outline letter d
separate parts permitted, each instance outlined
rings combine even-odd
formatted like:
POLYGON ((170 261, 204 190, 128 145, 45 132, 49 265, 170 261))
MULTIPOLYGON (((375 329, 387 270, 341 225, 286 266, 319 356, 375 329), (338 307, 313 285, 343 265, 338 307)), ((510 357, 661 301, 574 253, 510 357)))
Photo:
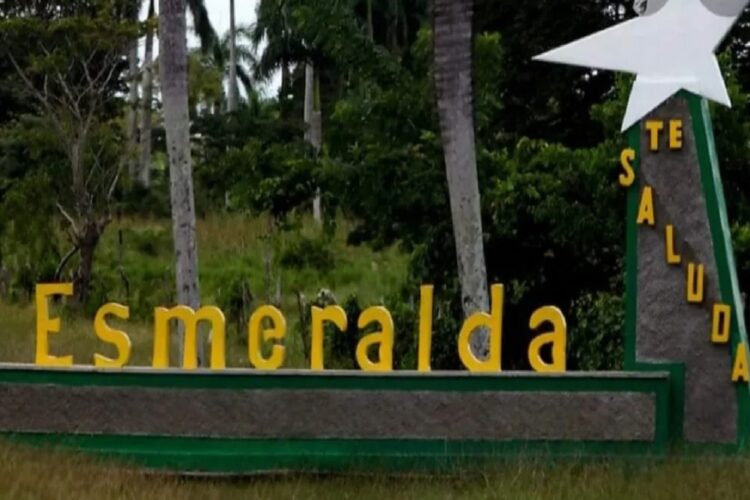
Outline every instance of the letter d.
POLYGON ((467 318, 460 332, 458 343, 459 356, 465 367, 471 372, 480 373, 497 372, 501 371, 502 316, 504 296, 504 285, 493 285, 491 289, 491 313, 478 312, 467 318), (481 327, 489 331, 489 357, 485 360, 478 359, 471 347, 471 338, 481 327))

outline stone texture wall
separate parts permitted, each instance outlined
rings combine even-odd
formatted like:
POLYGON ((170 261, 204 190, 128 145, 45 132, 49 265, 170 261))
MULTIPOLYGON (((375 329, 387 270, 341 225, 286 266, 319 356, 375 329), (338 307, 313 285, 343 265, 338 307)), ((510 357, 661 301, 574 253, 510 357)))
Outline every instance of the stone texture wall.
POLYGON ((727 347, 713 345, 710 338, 713 304, 720 301, 717 267, 701 180, 700 169, 689 106, 685 98, 676 96, 653 112, 648 119, 670 120, 683 119, 683 150, 670 152, 666 143, 668 135, 664 132, 660 152, 650 152, 649 135, 643 124, 641 131, 639 189, 647 185, 653 188, 657 227, 640 226, 638 230, 638 282, 636 336, 636 359, 640 362, 685 362, 684 438, 688 442, 735 443, 737 436, 737 406, 735 389, 731 381, 731 357, 727 347), (703 305, 688 304, 686 299, 687 267, 689 262, 705 264, 705 295, 703 305), (669 223, 675 227, 676 250, 683 258, 680 266, 671 266, 666 263, 665 228, 669 223))
POLYGON ((0 431, 69 434, 94 434, 296 439, 314 438, 369 439, 429 439, 507 441, 514 440, 546 441, 566 440, 651 442, 655 437, 656 415, 656 395, 636 392, 480 392, 341 390, 279 390, 170 389, 131 387, 75 387, 56 385, 0 383, 0 431))

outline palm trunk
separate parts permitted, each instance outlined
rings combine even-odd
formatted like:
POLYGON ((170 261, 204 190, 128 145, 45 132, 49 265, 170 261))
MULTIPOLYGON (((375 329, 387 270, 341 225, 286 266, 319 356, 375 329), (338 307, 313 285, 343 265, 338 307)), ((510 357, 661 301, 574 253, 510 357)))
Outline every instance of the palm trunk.
POLYGON ((146 189, 150 188, 151 180, 150 176, 152 163, 152 118, 153 84, 153 58, 154 36, 154 28, 152 24, 155 18, 155 0, 150 0, 148 19, 148 27, 145 45, 145 53, 143 69, 143 96, 141 122, 141 155, 137 182, 146 189))
MULTIPOLYGON (((463 310, 467 316, 478 311, 487 311, 489 307, 482 227, 480 198, 476 162, 473 110, 472 69, 472 38, 473 0, 434 0, 434 32, 435 82, 450 199, 453 226, 458 262, 458 272, 461 285, 463 310)), ((489 349, 487 331, 481 331, 473 336, 472 347, 475 355, 485 358, 489 349)))
POLYGON ((281 119, 285 120, 289 117, 288 108, 289 108, 288 97, 290 93, 291 82, 291 78, 289 65, 286 60, 281 60, 281 79, 279 91, 279 108, 281 119))
POLYGON ((78 245, 80 248, 80 260, 74 283, 76 301, 81 306, 86 305, 89 299, 91 284, 93 277, 93 268, 95 252, 101 236, 101 231, 99 226, 94 219, 86 222, 79 237, 78 245))
POLYGON ((307 62, 305 69, 305 86, 304 103, 303 116, 305 128, 305 139, 308 143, 310 142, 312 127, 312 118, 314 111, 314 90, 315 70, 313 65, 307 62))
POLYGON ((367 24, 368 34, 370 41, 374 42, 374 31, 373 8, 373 0, 367 0, 367 24))
MULTIPOLYGON (((185 0, 160 0, 160 21, 159 30, 160 52, 160 71, 170 176, 170 189, 176 270, 177 300, 179 304, 198 309, 200 305, 200 295, 198 277, 198 256, 197 251, 195 205, 193 188, 189 114, 188 103, 187 52, 185 0)), ((205 361, 202 348, 203 342, 199 342, 199 356, 201 363, 205 361)))
MULTIPOLYGON (((308 63, 306 66, 305 95, 304 106, 305 138, 312 148, 317 156, 322 148, 322 118, 320 110, 319 87, 319 81, 314 66, 308 63)), ((313 214, 314 220, 318 223, 322 223, 322 212, 320 191, 317 192, 313 202, 313 214)))
POLYGON ((127 118, 128 158, 128 171, 132 180, 136 177, 138 164, 137 156, 138 146, 138 117, 137 113, 138 107, 138 73, 139 69, 138 64, 138 40, 136 39, 130 42, 128 53, 128 62, 129 66, 128 73, 129 86, 127 118))
POLYGON ((239 93, 237 69, 236 33, 235 6, 235 0, 230 0, 230 36, 229 79, 228 112, 232 113, 237 111, 239 100, 239 93))

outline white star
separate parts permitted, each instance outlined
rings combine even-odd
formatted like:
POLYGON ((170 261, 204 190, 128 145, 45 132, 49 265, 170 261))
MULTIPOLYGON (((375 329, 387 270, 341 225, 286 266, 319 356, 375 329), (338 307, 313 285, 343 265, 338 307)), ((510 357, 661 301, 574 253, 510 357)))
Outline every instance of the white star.
POLYGON ((670 0, 653 14, 625 22, 535 57, 537 60, 632 73, 637 75, 629 100, 622 128, 625 131, 674 94, 683 89, 728 106, 732 105, 714 52, 734 24, 748 0, 729 0, 735 5, 727 11, 704 5, 708 0, 670 0))

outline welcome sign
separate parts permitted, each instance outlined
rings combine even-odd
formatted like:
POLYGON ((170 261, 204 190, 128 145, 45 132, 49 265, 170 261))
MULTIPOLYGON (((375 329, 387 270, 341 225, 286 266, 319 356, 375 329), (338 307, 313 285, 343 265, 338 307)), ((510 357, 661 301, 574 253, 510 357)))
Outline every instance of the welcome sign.
MULTIPOLYGON (((193 370, 198 368, 198 324, 203 321, 211 326, 211 350, 209 367, 213 370, 226 369, 226 320, 221 310, 215 307, 204 307, 197 311, 185 306, 179 306, 171 309, 157 308, 154 315, 153 369, 169 369, 170 325, 172 320, 179 320, 185 329, 182 368, 193 370)), ((504 290, 502 285, 491 286, 491 313, 475 313, 467 318, 459 335, 458 354, 464 365, 470 372, 500 372, 501 366, 502 325, 504 290), (490 356, 486 359, 477 359, 471 348, 471 336, 481 328, 489 332, 490 356)), ((283 343, 287 332, 285 316, 277 307, 263 305, 253 313, 247 326, 248 336, 248 360, 258 370, 277 370, 284 366, 286 350, 283 343), (270 346, 271 356, 264 357, 264 345, 270 346)), ((364 329, 376 324, 379 330, 364 337, 356 347, 356 361, 364 372, 389 372, 393 370, 393 354, 395 325, 390 312, 383 307, 371 307, 362 312, 358 319, 358 328, 364 329), (369 349, 377 347, 378 358, 374 360, 369 357, 369 349)), ((537 372, 564 372, 566 364, 566 323, 562 312, 554 307, 545 307, 534 312, 530 320, 531 329, 548 324, 551 331, 538 335, 529 346, 529 362, 537 372), (547 363, 540 353, 545 346, 551 346, 552 359, 547 363)), ((37 286, 36 295, 37 327, 36 365, 48 367, 74 366, 73 356, 59 356, 49 353, 49 335, 60 331, 61 320, 49 317, 49 297, 73 295, 73 284, 47 284, 37 286)), ((98 354, 93 355, 93 365, 100 368, 123 368, 130 361, 131 341, 126 331, 113 329, 106 321, 111 317, 127 320, 129 316, 129 307, 113 302, 100 308, 94 321, 94 332, 102 343, 112 345, 119 355, 114 359, 98 354)), ((325 308, 312 307, 311 357, 311 370, 324 370, 324 325, 330 322, 343 332, 347 329, 348 317, 341 306, 329 306, 325 308)), ((419 355, 418 372, 428 372, 431 368, 430 358, 432 341, 433 286, 423 286, 421 292, 422 297, 418 347, 419 355)))
POLYGON ((129 368, 130 342, 127 333, 110 327, 112 318, 128 319, 127 305, 108 304, 94 317, 94 334, 118 354, 113 359, 93 352, 91 360, 77 360, 49 349, 49 336, 59 334, 61 319, 50 316, 49 297, 72 294, 71 284, 40 285, 37 290, 37 366, 0 366, 0 433, 9 438, 37 444, 55 444, 135 461, 143 466, 185 471, 240 473, 274 470, 434 469, 519 454, 597 455, 665 454, 678 449, 744 450, 750 436, 747 336, 707 99, 729 103, 713 50, 736 20, 747 1, 711 2, 707 0, 650 2, 644 16, 540 56, 544 60, 637 73, 624 124, 630 143, 619 159, 620 171, 612 178, 628 191, 625 371, 609 373, 565 373, 566 323, 559 309, 542 306, 528 321, 536 336, 527 353, 536 372, 501 372, 503 286, 493 285, 490 311, 468 317, 458 335, 459 354, 466 372, 430 372, 432 287, 423 286, 420 313, 418 371, 392 372, 392 354, 395 326, 389 312, 381 307, 369 308, 356 321, 370 332, 357 347, 358 372, 325 371, 324 325, 346 329, 347 316, 337 306, 312 310, 311 371, 284 370, 286 323, 282 312, 269 306, 256 310, 248 323, 248 358, 255 370, 225 369, 224 317, 219 309, 155 309, 152 368, 129 368), (210 369, 197 369, 196 334, 200 321, 212 325, 210 369), (170 321, 181 321, 186 332, 181 367, 169 368, 170 321), (481 328, 490 333, 490 358, 478 360, 469 349, 470 339, 481 328), (642 50, 646 41, 653 51, 642 50))

